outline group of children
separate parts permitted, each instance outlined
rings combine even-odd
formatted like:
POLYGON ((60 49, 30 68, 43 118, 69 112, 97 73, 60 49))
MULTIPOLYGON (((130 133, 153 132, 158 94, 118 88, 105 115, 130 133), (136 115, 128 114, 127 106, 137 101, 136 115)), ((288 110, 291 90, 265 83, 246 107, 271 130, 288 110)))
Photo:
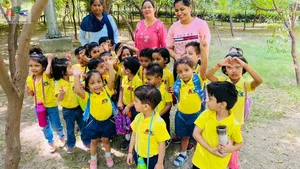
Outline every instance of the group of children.
POLYGON ((112 168, 114 164, 111 152, 110 140, 116 133, 116 126, 113 118, 118 112, 131 119, 131 130, 127 133, 121 146, 121 150, 128 150, 127 162, 130 166, 134 160, 136 164, 142 162, 146 163, 148 169, 159 169, 164 168, 165 152, 171 141, 176 142, 181 142, 181 151, 174 161, 174 166, 181 167, 188 159, 187 149, 193 147, 188 142, 197 142, 195 153, 192 160, 194 168, 224 168, 228 166, 232 169, 236 168, 236 164, 230 164, 231 154, 235 152, 234 158, 238 157, 237 152, 242 146, 241 126, 244 122, 244 110, 247 93, 252 91, 262 83, 262 78, 247 62, 243 56, 242 49, 232 48, 224 59, 207 71, 207 66, 209 51, 209 46, 203 38, 200 43, 192 42, 186 45, 186 53, 180 58, 175 61, 174 68, 177 74, 175 78, 173 74, 169 69, 170 55, 168 49, 164 48, 151 49, 147 48, 141 51, 122 43, 114 44, 106 37, 101 37, 99 43, 93 42, 75 50, 75 54, 78 64, 72 66, 70 53, 64 58, 59 59, 49 55, 47 59, 42 51, 36 48, 30 50, 29 68, 32 74, 27 79, 26 92, 35 99, 35 104, 40 101, 46 108, 47 125, 42 127, 45 137, 48 141, 51 153, 56 149, 54 142, 52 129, 58 133, 61 148, 66 143, 66 149, 68 153, 72 153, 75 147, 76 140, 75 135, 75 121, 79 128, 82 142, 91 153, 90 168, 97 169, 97 146, 101 138, 105 153, 106 165, 112 168), (226 144, 219 143, 216 129, 217 125, 227 125, 227 135, 230 141, 226 144), (170 110, 177 101, 177 110, 175 116, 175 138, 171 139, 170 122, 170 110), (63 117, 66 123, 67 137, 66 142, 64 132, 59 117, 58 103, 62 108, 63 117), (242 76, 247 71, 252 77, 253 81, 245 81, 242 76), (226 78, 216 77, 215 72, 221 68, 226 78))

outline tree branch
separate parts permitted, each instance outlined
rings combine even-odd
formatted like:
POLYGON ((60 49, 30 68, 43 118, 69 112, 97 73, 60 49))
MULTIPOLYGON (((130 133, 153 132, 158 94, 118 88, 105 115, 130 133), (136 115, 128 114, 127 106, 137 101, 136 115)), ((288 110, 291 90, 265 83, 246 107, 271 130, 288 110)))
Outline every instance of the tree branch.
POLYGON ((32 35, 32 33, 35 28, 35 26, 48 1, 49 0, 37 0, 34 4, 31 9, 30 16, 30 23, 24 24, 19 40, 19 47, 17 52, 16 67, 16 73, 13 80, 12 79, 13 84, 15 84, 18 90, 19 95, 24 93, 24 89, 26 78, 28 74, 28 55, 30 42, 32 35))
POLYGON ((0 54, 0 85, 2 86, 3 90, 8 98, 10 96, 13 94, 13 90, 11 89, 15 89, 15 85, 12 82, 8 74, 8 72, 6 68, 6 66, 3 59, 0 54))
POLYGON ((8 17, 7 17, 3 8, 1 4, 0 6, 0 10, 1 12, 4 16, 8 24, 10 21, 8 17))
POLYGON ((251 0, 251 1, 256 8, 264 11, 275 11, 275 9, 271 8, 272 9, 264 8, 260 7, 255 1, 256 0, 251 0))

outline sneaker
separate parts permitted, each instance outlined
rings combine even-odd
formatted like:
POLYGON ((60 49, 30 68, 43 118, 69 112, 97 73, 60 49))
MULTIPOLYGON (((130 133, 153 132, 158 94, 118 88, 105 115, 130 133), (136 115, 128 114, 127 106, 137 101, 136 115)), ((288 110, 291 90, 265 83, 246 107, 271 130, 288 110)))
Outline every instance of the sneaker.
POLYGON ((90 160, 88 161, 90 165, 90 169, 97 169, 97 161, 95 160, 90 160))
POLYGON ((114 162, 112 158, 113 157, 107 157, 105 158, 106 162, 106 165, 110 168, 114 166, 114 162))
POLYGON ((56 150, 56 145, 55 147, 54 143, 50 143, 49 146, 48 150, 50 153, 54 153, 56 150))
POLYGON ((181 143, 181 137, 177 136, 172 138, 172 143, 176 143, 177 144, 181 143))
POLYGON ((168 148, 171 142, 171 139, 167 140, 165 144, 166 144, 166 150, 168 148))
POLYGON ((68 154, 69 154, 73 153, 74 149, 75 148, 70 148, 68 146, 66 150, 68 154))
POLYGON ((90 144, 86 145, 84 145, 84 150, 86 151, 90 151, 90 144))
POLYGON ((188 159, 188 155, 184 156, 180 153, 176 158, 173 163, 176 167, 181 167, 188 159))
POLYGON ((122 143, 121 146, 121 150, 125 151, 126 150, 128 149, 130 143, 131 142, 125 139, 122 143))
POLYGON ((64 147, 66 143, 65 138, 61 138, 60 140, 59 138, 59 146, 60 148, 64 147))
POLYGON ((187 151, 190 151, 194 149, 194 144, 193 143, 189 143, 187 147, 187 151))

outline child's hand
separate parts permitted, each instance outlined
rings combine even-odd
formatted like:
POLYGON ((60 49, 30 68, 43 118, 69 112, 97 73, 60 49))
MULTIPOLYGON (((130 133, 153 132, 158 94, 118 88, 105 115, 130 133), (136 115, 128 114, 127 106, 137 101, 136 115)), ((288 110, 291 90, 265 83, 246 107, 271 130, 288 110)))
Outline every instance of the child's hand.
POLYGON ((208 49, 208 44, 206 38, 206 36, 204 35, 200 35, 200 50, 202 55, 202 51, 203 52, 207 53, 209 48, 208 49))
POLYGON ((156 164, 154 169, 164 169, 164 167, 163 163, 158 163, 156 164))
POLYGON ((68 52, 66 53, 66 57, 70 62, 72 60, 72 56, 70 52, 68 52))
POLYGON ((232 153, 233 151, 233 145, 232 141, 228 141, 230 142, 227 144, 221 144, 220 142, 219 147, 219 152, 223 154, 223 155, 227 155, 228 153, 232 153))
POLYGON ((168 90, 169 93, 174 94, 174 88, 173 87, 169 87, 168 90))
POLYGON ((122 102, 118 102, 117 104, 117 108, 121 111, 123 110, 124 106, 122 102))
POLYGON ((128 165, 132 165, 133 163, 133 154, 132 153, 128 153, 127 158, 127 163, 128 165))
POLYGON ((121 55, 123 48, 123 44, 121 44, 117 52, 116 56, 121 57, 121 55))
POLYGON ((122 114, 126 114, 131 111, 130 110, 130 109, 127 105, 122 112, 122 114))
POLYGON ((233 59, 231 58, 233 57, 229 56, 227 57, 221 61, 217 64, 219 67, 230 65, 229 62, 233 59))
POLYGON ((63 89, 62 85, 59 91, 59 93, 61 96, 65 96, 63 95, 67 92, 63 89))
POLYGON ((225 155, 218 151, 220 150, 216 148, 212 148, 210 152, 216 156, 219 157, 223 158, 227 156, 225 155))
POLYGON ((30 96, 34 96, 34 92, 30 89, 28 85, 26 85, 25 88, 25 92, 30 96))
POLYGON ((233 60, 235 60, 240 63, 243 68, 248 64, 246 63, 237 57, 234 57, 233 60))
POLYGON ((109 57, 111 58, 108 58, 107 62, 109 65, 113 65, 116 64, 117 60, 117 59, 113 57, 109 57))
POLYGON ((75 68, 74 70, 73 68, 73 75, 76 76, 80 76, 81 74, 81 73, 80 69, 75 68))
POLYGON ((79 57, 81 57, 81 58, 85 56, 85 51, 87 50, 84 49, 79 52, 79 57))
POLYGON ((53 59, 54 55, 53 57, 53 53, 48 53, 50 54, 45 54, 47 57, 48 63, 51 63, 53 59))

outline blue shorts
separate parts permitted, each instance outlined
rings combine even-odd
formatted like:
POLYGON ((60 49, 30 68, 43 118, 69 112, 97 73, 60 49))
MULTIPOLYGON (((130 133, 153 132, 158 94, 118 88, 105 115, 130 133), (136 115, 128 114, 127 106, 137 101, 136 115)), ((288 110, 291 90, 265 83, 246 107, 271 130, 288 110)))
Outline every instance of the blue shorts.
POLYGON ((87 125, 85 129, 86 137, 92 140, 103 137, 106 138, 110 138, 116 134, 116 128, 114 120, 112 116, 106 120, 102 121, 100 121, 96 120, 93 116, 90 115, 87 125))
POLYGON ((194 123, 196 119, 197 119, 200 114, 200 112, 192 114, 185 114, 177 110, 176 114, 175 115, 175 132, 176 136, 185 137, 183 136, 188 136, 192 137, 193 132, 195 125, 194 123))

